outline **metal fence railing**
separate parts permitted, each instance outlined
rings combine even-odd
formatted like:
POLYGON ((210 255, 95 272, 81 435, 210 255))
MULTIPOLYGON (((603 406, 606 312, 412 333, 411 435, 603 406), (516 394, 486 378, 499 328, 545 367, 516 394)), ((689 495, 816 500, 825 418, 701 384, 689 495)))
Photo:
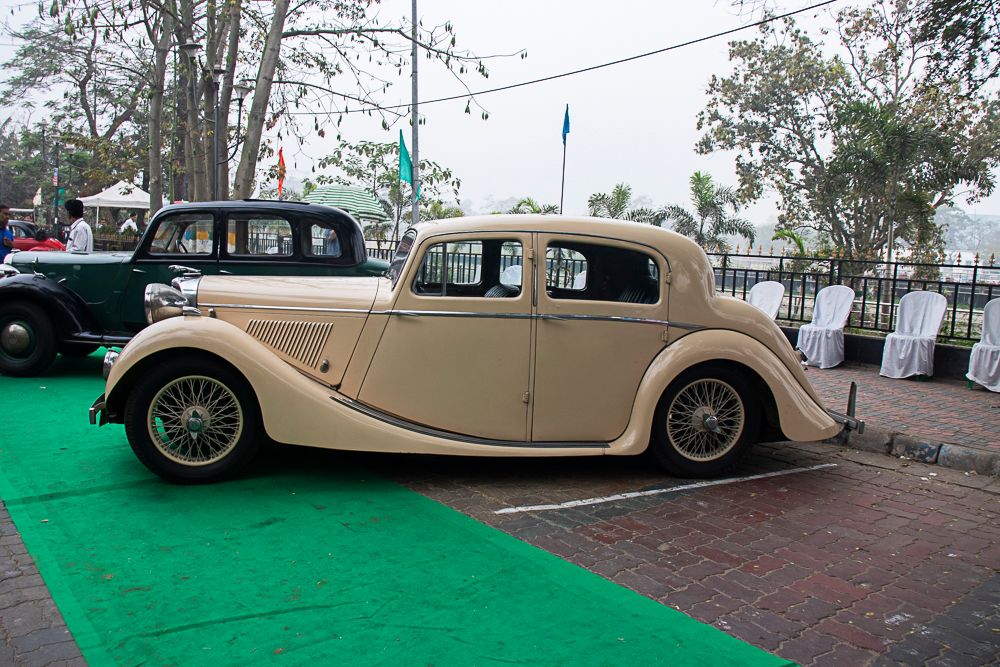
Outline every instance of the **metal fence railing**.
POLYGON ((716 288, 719 292, 744 299, 754 284, 763 281, 779 281, 785 286, 785 295, 777 317, 783 321, 801 323, 811 321, 816 295, 823 287, 836 284, 850 286, 857 295, 846 327, 885 333, 894 331, 899 301, 907 292, 922 290, 938 291, 948 299, 948 309, 939 333, 941 339, 977 340, 981 337, 983 308, 987 302, 1000 295, 1000 267, 963 264, 934 264, 910 262, 882 262, 831 258, 709 253, 714 268, 716 288))

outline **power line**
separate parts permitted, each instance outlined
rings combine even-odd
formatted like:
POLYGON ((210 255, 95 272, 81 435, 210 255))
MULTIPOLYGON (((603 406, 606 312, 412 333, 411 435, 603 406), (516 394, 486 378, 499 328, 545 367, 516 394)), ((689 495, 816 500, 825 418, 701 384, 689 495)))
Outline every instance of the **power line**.
MULTIPOLYGON (((550 81, 609 67, 679 49, 722 37, 826 6, 839 0, 824 0, 824 1, 793 11, 760 20, 756 22, 640 54, 588 67, 540 78, 490 89, 428 100, 422 100, 417 103, 423 105, 469 98, 550 81)), ((348 109, 340 111, 305 112, 289 112, 288 115, 337 115, 355 113, 366 113, 374 111, 388 111, 409 108, 411 104, 398 104, 387 106, 377 106, 361 109, 348 109)))

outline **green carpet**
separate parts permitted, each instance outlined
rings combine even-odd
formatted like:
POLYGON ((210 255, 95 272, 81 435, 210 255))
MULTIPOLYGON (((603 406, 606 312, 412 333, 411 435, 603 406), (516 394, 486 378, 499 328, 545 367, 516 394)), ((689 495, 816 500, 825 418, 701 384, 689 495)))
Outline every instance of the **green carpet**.
POLYGON ((0 436, 0 494, 90 665, 240 665, 266 663, 297 665, 471 665, 493 663, 584 665, 674 664, 679 665, 779 665, 788 663, 371 473, 335 455, 283 447, 248 479, 213 486, 179 487, 162 483, 138 463, 128 446, 121 426, 90 427, 85 411, 103 388, 98 356, 82 360, 61 360, 46 378, 0 379, 6 414, 0 436))

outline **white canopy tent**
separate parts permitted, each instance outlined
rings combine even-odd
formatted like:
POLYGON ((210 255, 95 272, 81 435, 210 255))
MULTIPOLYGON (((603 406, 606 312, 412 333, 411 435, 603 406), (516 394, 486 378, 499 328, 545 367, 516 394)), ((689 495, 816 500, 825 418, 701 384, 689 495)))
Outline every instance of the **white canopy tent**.
POLYGON ((85 207, 97 208, 96 221, 100 220, 100 208, 119 208, 148 210, 150 206, 150 195, 137 186, 120 180, 118 183, 97 194, 80 198, 85 207))

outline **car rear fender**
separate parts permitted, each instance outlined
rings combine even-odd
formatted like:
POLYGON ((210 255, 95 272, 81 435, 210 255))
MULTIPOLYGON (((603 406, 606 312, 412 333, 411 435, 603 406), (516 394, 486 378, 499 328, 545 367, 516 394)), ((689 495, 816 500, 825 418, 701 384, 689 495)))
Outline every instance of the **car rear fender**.
POLYGON ((643 451, 649 443, 654 414, 659 400, 671 382, 686 370, 698 365, 712 362, 738 365, 742 371, 753 374, 766 385, 771 394, 781 430, 786 438, 795 441, 812 441, 826 439, 839 433, 841 428, 799 383, 783 362, 760 342, 744 334, 726 330, 704 330, 688 334, 662 351, 651 363, 640 384, 628 426, 623 434, 612 443, 609 454, 633 454, 643 451))
POLYGON ((0 280, 0 304, 16 301, 32 303, 43 309, 50 318, 58 340, 71 339, 74 335, 89 332, 99 333, 100 326, 82 299, 74 292, 58 282, 37 274, 23 273, 0 280))

